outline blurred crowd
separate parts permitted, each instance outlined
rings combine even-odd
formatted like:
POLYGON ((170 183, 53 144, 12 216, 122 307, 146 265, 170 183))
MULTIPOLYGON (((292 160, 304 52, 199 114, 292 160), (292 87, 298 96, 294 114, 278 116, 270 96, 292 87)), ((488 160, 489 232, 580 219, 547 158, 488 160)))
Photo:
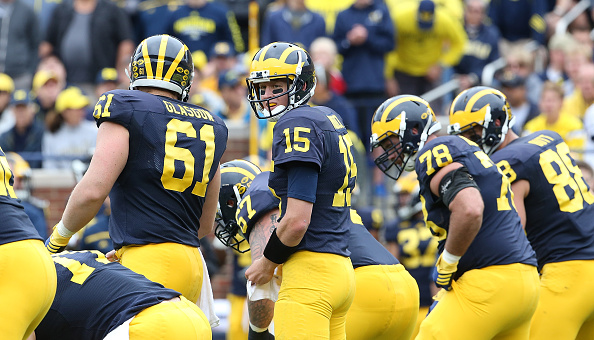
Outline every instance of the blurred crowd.
MULTIPOLYGON (((223 118, 232 131, 246 131, 250 142, 250 153, 262 166, 270 156, 272 124, 255 118, 247 99, 246 76, 253 53, 271 41, 295 42, 309 51, 316 67, 317 85, 311 104, 329 106, 340 114, 356 145, 359 170, 356 202, 369 227, 397 253, 397 236, 383 231, 382 212, 390 211, 397 217, 392 205, 411 208, 408 218, 417 214, 416 205, 397 196, 388 206, 384 202, 395 193, 410 195, 414 190, 401 183, 391 183, 375 168, 369 151, 370 121, 375 110, 387 98, 400 94, 426 95, 437 115, 446 118, 452 99, 463 90, 478 84, 496 87, 506 95, 516 121, 513 129, 520 135, 544 129, 556 131, 563 137, 583 167, 594 167, 594 8, 588 0, 331 0, 51 0, 0 0, 0 148, 29 164, 23 168, 71 169, 73 160, 88 161, 93 152, 97 130, 93 117, 94 103, 108 90, 129 87, 127 68, 136 45, 149 36, 165 33, 180 38, 192 52, 195 76, 189 99, 223 118)), ((33 208, 42 209, 48 204, 31 197, 30 192, 19 196, 33 201, 33 208)), ((17 171, 14 175, 27 180, 27 172, 17 171)), ((40 234, 48 228, 42 224, 40 234)))
POLYGON ((497 87, 506 94, 517 120, 514 129, 520 134, 547 128, 559 132, 579 158, 593 165, 594 108, 589 108, 594 101, 594 74, 592 29, 594 25, 592 5, 587 1, 557 0, 465 0, 357 0, 323 1, 298 0, 222 1, 192 0, 67 0, 57 1, 3 0, 0 4, 0 146, 6 151, 18 152, 34 168, 68 168, 72 159, 86 159, 92 154, 96 132, 92 116, 95 101, 106 91, 129 86, 126 71, 134 46, 148 36, 164 33, 179 37, 191 50, 195 66, 195 77, 190 97, 192 103, 201 105, 224 118, 228 125, 252 136, 249 153, 266 159, 270 148, 271 126, 254 118, 246 98, 245 78, 251 57, 259 47, 274 41, 293 41, 310 51, 316 67, 318 81, 313 104, 329 106, 337 111, 358 141, 361 162, 367 167, 366 178, 360 178, 362 204, 385 196, 390 186, 374 168, 368 150, 370 117, 381 102, 397 94, 427 95, 437 115, 447 116, 450 102, 458 92, 477 84, 497 87), (249 26, 250 18, 259 23, 255 28, 249 26), (446 89, 436 96, 430 93, 436 89, 446 89))

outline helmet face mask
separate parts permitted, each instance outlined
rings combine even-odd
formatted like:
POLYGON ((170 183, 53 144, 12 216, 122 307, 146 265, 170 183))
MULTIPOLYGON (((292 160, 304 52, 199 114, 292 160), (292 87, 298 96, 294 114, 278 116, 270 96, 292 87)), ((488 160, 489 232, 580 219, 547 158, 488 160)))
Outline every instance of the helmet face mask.
POLYGON ((379 169, 392 179, 397 180, 405 170, 413 172, 418 150, 422 149, 429 135, 438 132, 441 127, 428 103, 420 97, 409 95, 403 95, 389 98, 376 110, 372 122, 372 135, 370 144, 372 149, 380 147, 385 151, 374 160, 379 169))
POLYGON ((513 125, 515 121, 515 117, 511 114, 511 110, 504 94, 497 90, 487 87, 481 86, 477 86, 464 91, 455 98, 450 109, 450 123, 448 126, 448 134, 455 135, 461 135, 478 144, 481 149, 488 155, 493 154, 503 142, 507 133, 513 125))
POLYGON ((405 170, 410 171, 414 170, 414 163, 416 159, 416 152, 413 151, 414 147, 412 142, 405 143, 399 136, 390 133, 386 133, 378 138, 376 143, 371 146, 378 145, 385 151, 375 159, 374 162, 382 172, 383 172, 389 177, 396 180, 405 170))
POLYGON ((231 248, 240 253, 245 253, 251 249, 245 246, 247 239, 236 220, 236 215, 239 203, 253 180, 261 171, 255 164, 245 160, 232 160, 221 165, 221 185, 217 213, 215 219, 216 224, 214 234, 224 245, 231 248))
POLYGON ((215 219, 216 225, 214 235, 227 247, 229 247, 241 253, 247 252, 249 248, 243 247, 242 243, 246 241, 245 235, 243 233, 235 220, 235 216, 238 204, 241 199, 238 189, 235 185, 226 185, 220 189, 218 207, 215 219))
POLYGON ((248 88, 248 100, 258 119, 266 119, 275 122, 288 111, 308 102, 315 90, 316 83, 315 70, 313 63, 308 53, 298 45, 282 42, 276 42, 265 46, 257 52, 252 61, 250 68, 250 75, 246 80, 248 88), (269 98, 262 98, 261 84, 275 80, 284 80, 286 84, 286 90, 280 93, 273 92, 274 96, 269 98), (270 111, 271 101, 286 95, 288 100, 287 105, 277 105, 270 111))
POLYGON ((138 87, 151 87, 163 89, 177 93, 181 101, 188 101, 189 92, 194 76, 194 67, 191 54, 186 45, 177 38, 167 35, 156 35, 145 39, 138 45, 133 54, 128 69, 125 70, 130 80, 130 89, 132 90, 138 87))

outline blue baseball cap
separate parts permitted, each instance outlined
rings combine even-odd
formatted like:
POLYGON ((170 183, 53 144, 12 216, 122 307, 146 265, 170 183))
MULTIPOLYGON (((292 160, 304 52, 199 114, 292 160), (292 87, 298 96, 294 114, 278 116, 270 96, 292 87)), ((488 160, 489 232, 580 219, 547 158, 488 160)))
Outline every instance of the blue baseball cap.
POLYGON ((113 82, 118 83, 118 74, 116 69, 114 68, 104 68, 98 72, 95 82, 97 84, 101 84, 107 82, 113 82))
POLYGON ((13 92, 11 98, 10 105, 25 105, 29 104, 33 102, 30 92, 20 89, 13 92))
POLYGON ((219 81, 218 83, 219 89, 221 89, 225 87, 233 87, 239 84, 240 84, 240 78, 239 73, 233 70, 229 70, 221 73, 219 77, 219 81))
POLYGON ((434 24, 435 10, 435 3, 431 0, 422 0, 419 4, 418 13, 417 15, 419 28, 423 30, 428 30, 432 28, 434 24))
POLYGON ((231 57, 235 56, 235 51, 233 47, 229 43, 224 41, 220 41, 215 44, 211 52, 211 58, 220 57, 231 57))

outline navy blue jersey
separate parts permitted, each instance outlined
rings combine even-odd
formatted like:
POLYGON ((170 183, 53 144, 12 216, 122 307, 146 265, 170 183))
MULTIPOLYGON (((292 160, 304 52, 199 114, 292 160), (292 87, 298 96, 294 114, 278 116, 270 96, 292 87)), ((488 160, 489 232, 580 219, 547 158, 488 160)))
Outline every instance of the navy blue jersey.
POLYGON ((429 306, 433 303, 431 290, 430 286, 434 284, 432 278, 432 274, 437 257, 437 240, 431 233, 430 229, 426 228, 424 220, 418 219, 405 220, 395 219, 386 224, 385 235, 384 235, 386 242, 392 242, 397 244, 400 261, 417 282, 420 294, 420 306, 429 306))
POLYGON ((286 113, 274 126, 272 156, 274 166, 269 179, 269 186, 275 195, 281 199, 281 219, 284 214, 287 201, 287 167, 293 162, 314 164, 319 170, 315 201, 308 229, 297 249, 318 252, 332 253, 347 256, 348 231, 353 224, 351 220, 351 193, 355 184, 357 169, 353 156, 354 152, 353 144, 339 115, 330 108, 319 106, 313 107, 301 106, 286 113))
MULTIPOLYGON (((373 237, 361 222, 361 224, 353 223, 350 230, 348 244, 348 248, 351 253, 350 257, 353 267, 355 268, 372 265, 395 265, 400 263, 386 248, 373 237)), ((352 214, 356 214, 354 210, 352 214)))
POLYGON ((209 59, 216 43, 224 41, 228 43, 234 51, 230 51, 234 54, 244 51, 244 43, 234 13, 230 11, 223 3, 209 1, 199 8, 193 8, 186 4, 181 6, 169 15, 169 24, 166 32, 159 33, 167 33, 178 38, 183 41, 191 52, 199 50, 204 52, 209 59))
POLYGON ((2 219, 2 223, 0 227, 0 245, 13 242, 30 239, 42 239, 26 213, 20 199, 17 198, 13 187, 14 181, 14 177, 7 160, 5 154, 0 147, 0 215, 2 219))
POLYGON ((469 39, 466 44, 464 54, 458 65, 454 66, 455 73, 464 74, 474 74, 478 77, 482 77, 483 68, 488 64, 498 59, 500 56, 498 45, 500 38, 500 33, 496 26, 481 23, 476 29, 476 31, 469 31, 468 26, 466 29, 469 39))
POLYGON ((81 238, 79 249, 82 250, 98 250, 105 254, 113 249, 113 244, 109 235, 109 216, 102 213, 99 213, 84 229, 81 238))
POLYGON ((236 220, 245 235, 249 241, 249 235, 257 221, 263 216, 274 209, 278 209, 279 207, 280 200, 272 194, 268 186, 270 171, 265 171, 256 176, 243 196, 242 199, 238 205, 236 216, 236 220))
POLYGON ((111 331, 146 308, 181 295, 176 291, 165 288, 160 284, 151 281, 116 262, 110 263, 104 255, 96 251, 81 251, 77 252, 64 252, 52 255, 57 270, 57 289, 55 297, 50 309, 35 331, 38 340, 49 339, 83 339, 87 340, 102 339, 111 331))
POLYGON ((509 178, 512 183, 518 180, 527 180, 530 184, 529 194, 524 200, 526 215, 525 229, 529 240, 537 255, 539 268, 548 263, 575 260, 589 260, 594 259, 594 204, 594 197, 583 178, 582 173, 571 157, 568 146, 556 132, 543 130, 518 139, 492 155, 492 159, 509 178))
POLYGON ((494 265, 502 265, 516 263, 522 263, 536 266, 535 254, 528 241, 521 225, 521 221, 513 203, 509 180, 499 170, 487 155, 473 142, 463 137, 455 136, 443 136, 432 140, 426 144, 424 148, 418 152, 415 169, 419 177, 420 189, 420 195, 426 224, 439 239, 439 252, 443 251, 449 227, 450 211, 439 198, 432 194, 430 188, 430 181, 438 170, 453 162, 457 162, 466 166, 480 190, 484 203, 483 220, 480 230, 466 252, 460 260, 454 280, 458 278, 466 271, 494 265))
POLYGON ((129 132, 129 153, 127 163, 110 192, 112 212, 109 231, 116 250, 125 245, 172 242, 197 247, 199 243, 198 237, 199 221, 204 203, 207 185, 217 171, 220 159, 226 148, 227 128, 221 119, 210 114, 206 109, 176 100, 139 91, 116 90, 105 93, 100 97, 93 114, 99 125, 106 121, 123 125, 129 132))

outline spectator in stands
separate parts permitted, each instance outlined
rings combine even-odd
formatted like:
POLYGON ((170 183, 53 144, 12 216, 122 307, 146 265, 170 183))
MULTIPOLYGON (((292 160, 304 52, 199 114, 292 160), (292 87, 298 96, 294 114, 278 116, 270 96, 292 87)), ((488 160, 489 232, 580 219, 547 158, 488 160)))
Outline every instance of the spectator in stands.
MULTIPOLYGON (((429 0, 421 1, 399 2, 390 10, 396 26, 396 50, 388 56, 387 76, 389 81, 388 92, 390 96, 401 94, 421 95, 435 87, 441 78, 442 67, 450 67, 458 64, 464 53, 464 47, 468 39, 462 23, 455 18, 445 7, 435 6, 435 3, 429 0)), ((431 105, 436 113, 441 111, 439 103, 432 103, 431 105)))
POLYGON ((11 102, 12 112, 15 118, 15 123, 13 127, 0 135, 0 147, 6 152, 28 153, 31 155, 25 155, 29 160, 30 166, 34 168, 40 168, 42 163, 41 159, 42 143, 44 131, 44 125, 40 120, 34 119, 39 109, 31 97, 31 94, 24 90, 16 90, 12 96, 11 102))
POLYGON ((468 41, 465 48, 463 57, 458 64, 454 67, 454 71, 460 81, 460 91, 468 88, 480 82, 484 67, 488 64, 500 58, 498 43, 500 38, 499 30, 494 26, 485 22, 487 2, 484 0, 465 0, 464 19, 464 27, 468 37, 468 41))
POLYGON ((44 239, 48 237, 48 233, 45 210, 49 207, 49 202, 45 200, 33 196, 31 190, 31 169, 28 162, 23 159, 18 153, 12 152, 6 152, 6 158, 14 176, 14 180, 13 187, 17 196, 24 208, 25 212, 35 227, 40 236, 44 239))
POLYGON ((567 85, 568 76, 565 70, 565 55, 568 50, 577 43, 573 37, 569 34, 566 33, 562 34, 556 34, 551 37, 548 43, 548 63, 545 69, 541 72, 538 75, 541 81, 550 81, 562 85, 566 94, 569 94, 573 89, 567 85))
POLYGON ((193 104, 201 106, 207 109, 212 113, 217 114, 223 110, 224 106, 224 102, 220 95, 215 91, 203 85, 203 80, 205 76, 205 70, 207 67, 207 57, 201 51, 192 53, 194 65, 194 77, 189 95, 189 102, 193 104))
POLYGON ((592 61, 592 51, 589 49, 576 43, 568 46, 564 51, 564 69, 569 79, 564 83, 564 87, 566 91, 564 96, 568 96, 572 95, 575 89, 582 67, 592 61))
POLYGON ((145 0, 139 2, 136 11, 134 23, 134 27, 136 39, 139 42, 153 35, 162 34, 167 32, 171 14, 184 4, 182 0, 175 0, 171 1, 167 0, 145 0))
MULTIPOLYGON (((590 105, 586 111, 584 117, 584 127, 586 134, 586 138, 584 158, 583 159, 592 167, 594 167, 594 105, 590 105)), ((591 189, 594 190, 594 186, 590 186, 591 189)))
POLYGON ((344 95, 346 91, 346 83, 341 72, 337 67, 337 59, 338 53, 336 44, 331 38, 325 37, 318 37, 312 43, 310 49, 310 55, 315 66, 321 66, 329 73, 328 84, 329 89, 339 95, 344 95))
POLYGON ((181 39, 188 47, 191 52, 201 51, 208 56, 211 52, 217 42, 227 42, 235 53, 243 52, 245 48, 241 33, 236 21, 234 14, 223 4, 215 1, 199 0, 185 0, 185 4, 181 6, 171 14, 171 18, 167 28, 167 33, 181 39))
POLYGON ((332 36, 335 25, 336 18, 338 13, 346 9, 352 5, 353 0, 337 0, 329 1, 309 0, 305 0, 305 4, 307 8, 316 13, 320 14, 323 18, 326 24, 326 29, 327 35, 332 36))
MULTIPOLYGON (((218 93, 219 91, 218 81, 221 74, 226 71, 239 67, 237 55, 232 46, 227 42, 217 42, 209 53, 208 64, 203 69, 203 73, 204 77, 202 81, 202 85, 207 88, 218 93)), ((194 52, 194 55, 201 53, 199 52, 194 52)))
POLYGON ((97 98, 104 93, 112 90, 119 89, 121 80, 119 79, 117 70, 114 68, 103 68, 97 75, 95 81, 95 95, 97 98))
POLYGON ((591 192, 594 192, 594 169, 593 169, 588 162, 580 160, 576 160, 576 166, 578 166, 582 172, 582 175, 586 183, 589 187, 591 192))
POLYGON ((544 18, 547 8, 546 0, 491 0, 489 6, 488 15, 492 22, 499 30, 504 41, 502 54, 506 54, 506 43, 517 43, 521 45, 528 41, 536 41, 539 45, 544 45, 546 40, 546 24, 544 18))
MULTIPOLYGON (((42 58, 55 53, 65 65, 68 84, 82 86, 86 93, 92 94, 95 77, 100 70, 106 67, 111 67, 121 70, 125 69, 129 63, 134 47, 134 37, 130 19, 126 13, 114 3, 108 0, 75 0, 62 2, 54 11, 44 39, 39 48, 39 53, 42 58)), ((122 74, 122 78, 126 75, 122 74)))
POLYGON ((564 95, 562 87, 560 85, 550 82, 546 82, 543 87, 541 99, 539 103, 541 114, 537 117, 527 122, 524 127, 523 135, 527 135, 534 132, 542 130, 551 130, 557 132, 564 140, 571 150, 580 153, 583 151, 585 143, 585 133, 582 121, 574 115, 563 113, 561 109, 564 95))
POLYGON ((314 62, 317 80, 316 88, 311 100, 311 103, 317 106, 326 106, 332 109, 340 115, 346 128, 356 134, 360 140, 361 133, 356 110, 350 102, 346 98, 335 93, 329 88, 329 80, 330 76, 328 71, 321 65, 315 64, 315 60, 314 62))
MULTIPOLYGON (((34 11, 38 21, 39 32, 46 32, 52 14, 54 9, 62 1, 50 0, 23 0, 23 2, 31 7, 34 11)), ((40 39, 44 38, 40 34, 40 39)))
POLYGON ((501 86, 501 90, 506 96, 512 112, 516 120, 514 126, 511 128, 520 136, 523 128, 526 123, 539 115, 540 113, 538 106, 528 99, 525 79, 518 75, 510 72, 505 72, 500 79, 501 86))
POLYGON ((565 98, 563 102, 563 106, 562 110, 564 114, 573 115, 583 120, 587 108, 594 104, 594 63, 590 62, 580 67, 573 93, 565 98))
POLYGON ((219 116, 225 120, 228 127, 231 124, 239 127, 240 126, 244 129, 248 127, 251 114, 251 108, 247 99, 247 89, 240 74, 234 70, 228 70, 222 72, 219 77, 218 84, 220 93, 225 105, 219 116))
POLYGON ((44 135, 42 150, 44 157, 43 168, 53 168, 70 169, 72 159, 75 158, 87 160, 91 157, 96 142, 97 130, 95 123, 84 119, 86 107, 90 104, 89 100, 78 87, 69 87, 61 92, 56 100, 55 113, 52 117, 48 117, 49 123, 48 130, 44 135))
POLYGON ((393 23, 387 8, 384 4, 370 0, 356 0, 351 7, 341 12, 337 15, 333 37, 339 52, 343 57, 342 71, 347 87, 345 96, 353 105, 357 112, 358 126, 361 131, 359 136, 367 147, 371 133, 370 122, 376 109, 386 98, 384 70, 384 56, 394 48, 394 30, 393 23))
POLYGON ((523 46, 518 45, 518 46, 511 47, 505 56, 506 61, 506 65, 504 69, 504 72, 512 73, 524 78, 526 82, 527 94, 528 99, 534 103, 538 103, 540 99, 543 84, 540 78, 534 71, 534 61, 535 57, 533 53, 528 50, 523 46))
POLYGON ((12 94, 15 89, 14 83, 11 77, 4 73, 0 73, 0 134, 6 131, 12 127, 14 123, 14 117, 12 113, 8 109, 11 99, 12 94))
POLYGON ((308 50, 312 42, 317 38, 322 36, 326 36, 326 27, 324 19, 320 14, 313 12, 306 7, 305 0, 286 0, 286 4, 278 10, 267 13, 263 21, 260 40, 260 45, 263 46, 276 41, 284 41, 297 44, 308 50))
MULTIPOLYGON (((247 131, 246 137, 251 136, 253 132, 261 139, 267 128, 268 123, 266 120, 258 119, 254 115, 247 99, 247 89, 246 84, 243 80, 247 77, 232 69, 222 72, 219 78, 219 90, 225 105, 219 115, 225 122, 230 131, 242 132, 247 131)), ((266 150, 257 150, 260 156, 266 156, 266 150)), ((254 142, 258 140, 258 137, 254 137, 254 142)))
POLYGON ((33 9, 21 0, 4 0, 0 2, 0 72, 4 72, 13 78, 16 88, 29 89, 31 85, 32 78, 37 64, 37 50, 41 39, 38 21, 33 9))
MULTIPOLYGON (((103 93, 120 88, 128 88, 126 87, 120 86, 121 82, 117 70, 114 68, 105 68, 100 70, 96 76, 94 84, 95 84, 94 91, 92 95, 88 95, 91 103, 95 103, 103 93)), ((94 119, 92 116, 92 109, 87 110, 86 119, 94 121, 94 119)))
POLYGON ((35 100, 38 106, 39 111, 38 118, 41 122, 47 123, 47 117, 53 115, 56 99, 59 94, 63 89, 65 85, 65 81, 61 81, 54 71, 44 70, 40 70, 35 75, 33 81, 33 86, 32 91, 35 96, 35 100))

